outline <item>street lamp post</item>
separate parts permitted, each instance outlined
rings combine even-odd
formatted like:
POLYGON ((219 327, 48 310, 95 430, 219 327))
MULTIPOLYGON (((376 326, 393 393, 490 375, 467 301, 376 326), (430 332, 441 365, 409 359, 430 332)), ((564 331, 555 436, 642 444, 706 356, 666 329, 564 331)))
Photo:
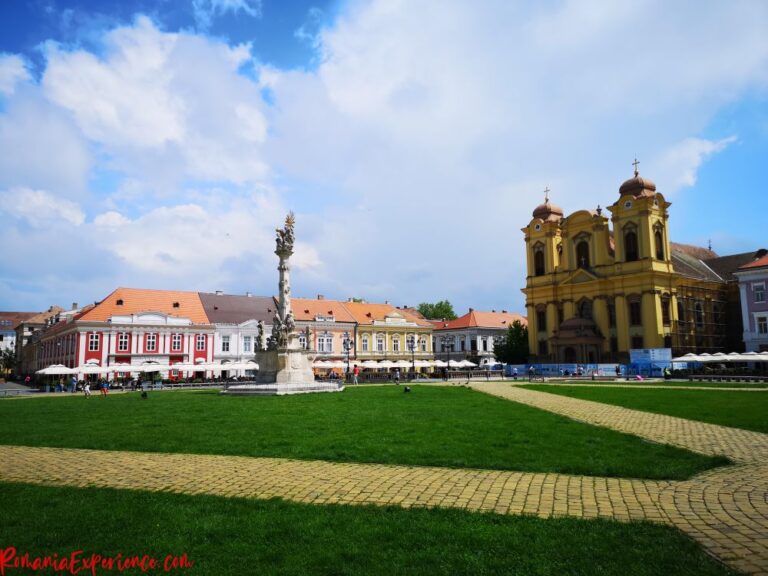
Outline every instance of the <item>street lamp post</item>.
POLYGON ((450 348, 454 340, 453 336, 444 336, 446 335, 440 337, 441 343, 443 349, 446 353, 446 363, 447 365, 445 369, 446 379, 447 380, 448 367, 450 369, 450 348))
POLYGON ((350 338, 349 332, 345 332, 343 336, 343 348, 346 355, 346 380, 349 381, 349 375, 350 367, 349 369, 350 359, 350 352, 354 347, 354 338, 350 338))
POLYGON ((412 374, 413 374, 412 378, 415 377, 416 372, 415 371, 415 359, 416 339, 415 335, 410 335, 407 339, 407 349, 411 352, 412 358, 412 374))

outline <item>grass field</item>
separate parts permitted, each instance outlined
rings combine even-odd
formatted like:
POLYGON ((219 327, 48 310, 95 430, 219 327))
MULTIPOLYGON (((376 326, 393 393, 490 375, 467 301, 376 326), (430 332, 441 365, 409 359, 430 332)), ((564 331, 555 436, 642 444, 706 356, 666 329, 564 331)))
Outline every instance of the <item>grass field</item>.
POLYGON ((556 384, 582 384, 612 386, 632 386, 651 387, 655 386, 666 387, 692 387, 725 388, 768 389, 768 383, 748 382, 715 382, 670 380, 650 381, 646 380, 640 381, 631 379, 629 380, 593 380, 585 379, 587 380, 573 381, 566 380, 556 382, 556 384))
POLYGON ((143 401, 137 393, 85 399, 81 396, 0 401, 0 437, 4 444, 120 450, 262 456, 343 461, 554 472, 621 477, 683 479, 705 469, 726 463, 726 459, 702 456, 678 448, 650 443, 634 437, 581 423, 563 417, 459 387, 414 386, 412 394, 404 394, 399 386, 348 389, 344 393, 285 397, 223 397, 214 392, 156 392, 143 401))
POLYGON ((532 575, 658 575, 694 574, 703 576, 732 574, 677 530, 647 523, 622 524, 614 521, 509 517, 451 510, 302 505, 277 500, 265 501, 103 489, 59 488, 0 483, 4 519, 0 524, 0 542, 23 553, 67 555, 77 549, 106 556, 148 554, 162 562, 167 554, 187 554, 194 567, 171 573, 221 576, 246 574, 333 575, 460 575, 509 574, 532 575))
POLYGON ((550 393, 611 404, 644 411, 675 416, 699 421, 768 433, 768 392, 756 392, 653 389, 637 389, 600 387, 552 386, 531 385, 526 387, 550 393))

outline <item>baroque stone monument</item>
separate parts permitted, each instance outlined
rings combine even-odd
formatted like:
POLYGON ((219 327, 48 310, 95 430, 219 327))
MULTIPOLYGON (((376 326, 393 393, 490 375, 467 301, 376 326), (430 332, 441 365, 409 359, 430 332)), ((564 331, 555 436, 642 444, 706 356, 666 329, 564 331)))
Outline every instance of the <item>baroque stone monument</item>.
POLYGON ((294 248, 294 216, 291 211, 286 218, 284 228, 276 230, 276 248, 275 253, 279 258, 279 296, 277 310, 274 317, 271 335, 263 343, 263 324, 260 323, 255 360, 259 366, 255 382, 231 386, 221 393, 227 394, 278 395, 318 392, 331 392, 344 390, 341 383, 315 381, 311 365, 314 355, 300 345, 294 317, 291 306, 289 260, 294 248), (266 351, 261 347, 266 343, 266 351))

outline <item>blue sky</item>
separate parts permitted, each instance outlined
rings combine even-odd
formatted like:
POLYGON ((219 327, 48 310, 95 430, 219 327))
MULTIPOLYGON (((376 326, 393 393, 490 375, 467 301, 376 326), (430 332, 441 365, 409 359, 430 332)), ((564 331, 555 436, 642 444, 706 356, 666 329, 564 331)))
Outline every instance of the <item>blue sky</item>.
POLYGON ((612 204, 637 155, 642 175, 653 179, 672 205, 670 230, 673 241, 712 246, 721 255, 766 247, 764 173, 768 152, 768 7, 760 0, 685 3, 639 0, 610 4, 596 0, 539 2, 369 1, 169 0, 0 2, 0 242, 5 249, 0 265, 0 309, 43 309, 50 305, 99 300, 117 286, 270 294, 276 289, 273 234, 288 209, 296 211, 299 243, 294 265, 294 295, 362 298, 408 305, 448 298, 460 313, 468 308, 523 310, 524 256, 522 232, 545 187, 566 212, 612 204))

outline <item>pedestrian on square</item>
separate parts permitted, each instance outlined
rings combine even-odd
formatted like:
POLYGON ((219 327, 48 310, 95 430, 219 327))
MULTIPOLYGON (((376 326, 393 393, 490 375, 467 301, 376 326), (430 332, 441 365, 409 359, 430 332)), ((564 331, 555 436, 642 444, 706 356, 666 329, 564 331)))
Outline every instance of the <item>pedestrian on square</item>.
POLYGON ((398 368, 396 368, 394 374, 395 385, 400 385, 400 369, 398 368))
POLYGON ((512 375, 514 380, 517 380, 518 376, 518 371, 517 367, 514 367, 512 371, 512 375))
POLYGON ((529 382, 533 381, 535 373, 535 369, 533 365, 532 364, 529 368, 528 372, 529 378, 529 382))
POLYGON ((359 380, 358 382, 360 370, 357 364, 355 364, 352 371, 353 375, 353 384, 355 385, 359 384, 359 380))
POLYGON ((102 396, 106 397, 108 394, 108 382, 105 380, 103 380, 100 385, 101 391, 102 396))
POLYGON ((84 384, 83 388, 84 394, 86 398, 90 398, 91 396, 90 384, 87 380, 84 384))

